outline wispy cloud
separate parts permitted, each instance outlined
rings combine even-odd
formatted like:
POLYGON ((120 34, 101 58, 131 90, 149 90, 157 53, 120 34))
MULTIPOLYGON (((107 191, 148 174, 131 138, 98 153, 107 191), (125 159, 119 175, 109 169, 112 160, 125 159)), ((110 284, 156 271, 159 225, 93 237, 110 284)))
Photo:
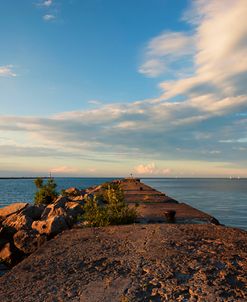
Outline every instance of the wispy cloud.
POLYGON ((42 2, 42 5, 48 7, 50 7, 52 5, 53 1, 54 0, 46 0, 42 2))
POLYGON ((17 75, 13 70, 13 65, 7 65, 3 66, 0 66, 0 76, 5 77, 16 77, 17 75))
POLYGON ((55 20, 56 18, 56 16, 52 14, 46 14, 43 16, 43 20, 48 22, 51 21, 55 20))
POLYGON ((52 168, 50 172, 57 174, 67 174, 76 173, 80 170, 77 168, 66 166, 58 166, 60 167, 56 167, 52 168))
POLYGON ((166 175, 166 176, 171 174, 172 170, 169 168, 165 168, 157 167, 155 163, 153 162, 150 163, 137 165, 138 166, 134 167, 134 172, 138 175, 166 175))
MULTIPOLYGON (((149 77, 155 77, 160 75, 164 73, 168 73, 172 63, 177 62, 182 59, 184 62, 184 57, 193 55, 194 49, 194 38, 191 34, 182 32, 165 32, 160 35, 152 39, 148 44, 145 50, 144 61, 139 68, 139 72, 149 77)), ((184 66, 181 60, 181 68, 185 67, 184 66)))

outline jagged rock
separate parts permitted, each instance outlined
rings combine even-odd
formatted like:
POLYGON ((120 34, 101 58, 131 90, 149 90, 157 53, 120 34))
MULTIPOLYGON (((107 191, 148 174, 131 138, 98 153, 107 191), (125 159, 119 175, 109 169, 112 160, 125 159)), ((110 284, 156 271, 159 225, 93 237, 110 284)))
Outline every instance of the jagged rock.
POLYGON ((4 245, 0 250, 0 259, 5 262, 11 262, 12 255, 11 246, 9 242, 5 244, 4 245))
POLYGON ((75 202, 82 204, 80 205, 84 205, 84 195, 79 195, 81 196, 70 197, 71 202, 72 201, 77 201, 75 202))
POLYGON ((4 262, 12 265, 17 263, 21 258, 23 254, 17 249, 16 248, 12 242, 8 242, 1 248, 0 249, 0 259, 4 262))
POLYGON ((16 213, 6 218, 3 222, 3 226, 8 234, 13 234, 22 229, 30 229, 33 221, 32 218, 28 217, 28 216, 21 213, 16 213))
POLYGON ((71 217, 75 218, 79 215, 83 214, 84 210, 83 212, 83 206, 81 205, 77 202, 67 202, 65 206, 65 208, 69 216, 73 216, 71 217))
POLYGON ((67 189, 66 188, 65 193, 68 194, 70 196, 77 196, 81 194, 80 190, 74 187, 71 187, 67 189))
POLYGON ((54 217, 48 218, 47 220, 35 221, 33 222, 32 227, 33 229, 38 231, 41 234, 46 234, 49 236, 53 236, 63 231, 64 230, 68 229, 68 225, 64 216, 56 216, 54 217))
POLYGON ((67 197, 63 196, 59 196, 54 202, 53 204, 54 204, 58 207, 64 207, 66 202, 70 201, 71 200, 67 197))
POLYGON ((41 216, 41 220, 45 220, 52 217, 57 216, 67 216, 67 214, 64 208, 64 207, 61 206, 59 202, 58 204, 51 204, 47 206, 41 216))
POLYGON ((0 208, 0 217, 4 217, 4 218, 21 211, 22 210, 29 205, 27 204, 29 203, 14 203, 10 205, 3 208, 0 208))
POLYGON ((37 232, 39 231, 34 230, 30 229, 32 230, 21 230, 16 233, 13 238, 15 246, 20 250, 26 254, 29 254, 33 252, 39 248, 46 240, 46 235, 42 235, 37 232))
POLYGON ((33 219, 34 220, 38 220, 40 219, 43 212, 45 208, 45 206, 43 205, 28 205, 27 207, 22 210, 22 213, 27 216, 33 219))

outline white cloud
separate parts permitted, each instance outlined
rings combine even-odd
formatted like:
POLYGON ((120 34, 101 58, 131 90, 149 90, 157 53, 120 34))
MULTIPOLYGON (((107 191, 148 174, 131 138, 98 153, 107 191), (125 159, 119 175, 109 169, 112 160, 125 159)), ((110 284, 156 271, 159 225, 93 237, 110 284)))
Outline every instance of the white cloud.
POLYGON ((52 168, 50 172, 52 173, 59 174, 64 174, 77 173, 79 170, 75 168, 66 166, 58 166, 60 167, 56 167, 52 168))
POLYGON ((52 14, 47 14, 43 16, 43 20, 48 22, 51 21, 55 20, 56 18, 56 16, 52 14))
POLYGON ((42 5, 48 7, 50 7, 52 5, 53 1, 54 0, 47 0, 43 1, 42 5))
POLYGON ((6 65, 4 66, 0 66, 0 76, 5 77, 15 77, 17 76, 15 72, 13 70, 13 65, 6 65))
POLYGON ((151 40, 145 50, 144 61, 139 68, 139 72, 149 77, 155 77, 160 75, 164 73, 164 72, 168 72, 169 66, 173 62, 192 54, 194 51, 194 38, 190 34, 177 32, 165 32, 151 40))
POLYGON ((171 174, 171 169, 169 168, 156 167, 156 164, 153 162, 146 164, 141 164, 135 167, 134 170, 138 175, 158 175, 162 176, 171 174))
POLYGON ((247 103, 245 84, 247 77, 247 58, 245 54, 247 53, 247 21, 246 17, 247 11, 246 0, 227 1, 201 0, 199 1, 194 1, 193 12, 196 21, 194 21, 195 31, 194 37, 195 45, 195 53, 193 58, 194 72, 192 76, 179 78, 173 81, 167 81, 159 85, 166 91, 160 99, 167 99, 179 95, 183 95, 190 99, 197 97, 204 97, 208 99, 199 106, 210 111, 223 111, 227 108, 237 107, 247 103))
POLYGON ((89 100, 88 103, 94 105, 100 105, 103 103, 101 101, 97 100, 89 100))
POLYGON ((144 165, 146 164, 141 164, 135 167, 134 169, 137 174, 152 174, 154 173, 156 168, 154 163, 153 162, 148 164, 144 165))

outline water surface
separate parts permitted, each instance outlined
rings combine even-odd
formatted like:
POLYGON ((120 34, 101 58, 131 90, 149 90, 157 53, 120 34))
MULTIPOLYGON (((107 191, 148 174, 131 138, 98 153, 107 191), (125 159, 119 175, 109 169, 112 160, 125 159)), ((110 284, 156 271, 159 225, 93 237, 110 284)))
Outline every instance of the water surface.
MULTIPOLYGON (((192 206, 208 213, 215 217, 222 223, 231 226, 242 228, 247 230, 247 179, 187 179, 176 179, 172 178, 160 179, 142 179, 142 181, 176 199, 181 202, 185 202, 192 206)), ((36 189, 32 179, 0 179, 0 207, 7 205, 14 202, 32 202, 36 189)), ((59 190, 70 187, 86 188, 93 185, 97 185, 103 182, 112 180, 113 178, 55 178, 59 190)))

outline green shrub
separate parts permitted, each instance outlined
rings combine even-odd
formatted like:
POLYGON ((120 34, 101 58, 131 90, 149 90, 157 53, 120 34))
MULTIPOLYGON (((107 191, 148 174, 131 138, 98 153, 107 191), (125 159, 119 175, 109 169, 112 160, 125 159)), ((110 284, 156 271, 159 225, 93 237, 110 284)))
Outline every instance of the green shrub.
POLYGON ((34 182, 38 190, 35 194, 34 200, 35 204, 44 204, 46 205, 51 203, 58 197, 58 193, 56 192, 56 188, 57 186, 53 178, 49 178, 45 185, 42 178, 38 177, 38 178, 34 180, 34 182))
POLYGON ((99 206, 99 197, 95 196, 93 198, 87 197, 85 201, 84 210, 84 215, 82 216, 82 220, 86 221, 92 226, 98 226, 102 227, 103 226, 114 225, 129 224, 134 222, 136 218, 137 213, 135 208, 129 208, 127 204, 124 201, 124 197, 122 189, 118 186, 119 187, 113 186, 108 185, 108 188, 104 190, 104 198, 107 203, 105 206, 99 206))

